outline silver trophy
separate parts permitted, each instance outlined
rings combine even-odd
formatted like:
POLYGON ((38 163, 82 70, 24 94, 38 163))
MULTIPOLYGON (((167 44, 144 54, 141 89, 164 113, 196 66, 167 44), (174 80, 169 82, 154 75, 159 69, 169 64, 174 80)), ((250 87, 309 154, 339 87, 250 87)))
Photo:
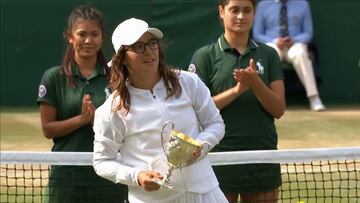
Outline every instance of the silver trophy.
POLYGON ((174 130, 174 122, 168 121, 162 126, 161 136, 161 140, 163 149, 167 159, 167 163, 169 168, 165 176, 162 180, 158 179, 154 179, 153 181, 161 186, 165 187, 171 190, 174 190, 173 184, 170 180, 170 178, 174 169, 178 169, 192 164, 196 162, 198 158, 195 154, 201 152, 201 144, 197 141, 189 136, 186 135, 178 131, 174 130))

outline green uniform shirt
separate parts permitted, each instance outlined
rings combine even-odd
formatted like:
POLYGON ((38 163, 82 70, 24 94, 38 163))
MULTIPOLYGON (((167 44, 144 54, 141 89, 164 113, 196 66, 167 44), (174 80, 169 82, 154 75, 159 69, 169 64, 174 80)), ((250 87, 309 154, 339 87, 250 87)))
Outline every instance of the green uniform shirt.
MULTIPOLYGON (((247 49, 241 54, 235 49, 230 47, 223 34, 216 42, 201 48, 194 54, 189 70, 197 73, 211 91, 212 95, 216 95, 226 90, 235 86, 236 82, 233 77, 233 70, 237 68, 246 68, 249 64, 250 58, 254 59, 260 77, 267 86, 272 82, 276 80, 282 80, 284 77, 281 69, 279 56, 274 49, 261 43, 257 43, 250 38, 247 49)), ((248 90, 240 96, 220 112, 225 122, 225 136, 221 142, 214 149, 214 151, 229 151, 246 150, 273 149, 277 149, 277 134, 274 123, 274 119, 261 105, 254 94, 251 90, 248 90)))
MULTIPOLYGON (((116 184, 97 175, 92 166, 51 166, 47 191, 47 195, 42 202, 57 203, 93 203, 98 202, 107 203, 124 202, 127 198, 127 187, 120 184, 116 184)), ((57 109, 57 120, 65 120, 80 114, 82 106, 82 99, 85 94, 90 94, 92 103, 97 107, 102 105, 108 95, 110 94, 107 88, 107 82, 104 68, 98 65, 92 76, 88 79, 84 78, 79 72, 77 66, 72 66, 72 73, 74 77, 75 87, 69 87, 66 76, 62 74, 60 66, 51 68, 45 72, 39 87, 38 103, 43 102, 47 103, 53 106, 57 109)), ((91 125, 87 124, 65 136, 53 139, 54 145, 52 151, 93 152, 94 133, 91 125)))
MULTIPOLYGON (((106 100, 107 82, 104 68, 97 64, 96 70, 93 75, 88 79, 84 78, 79 72, 75 64, 72 68, 72 72, 74 77, 75 87, 69 87, 65 74, 62 74, 60 66, 51 68, 45 72, 39 87, 39 93, 37 101, 38 103, 43 102, 47 103, 53 106, 57 109, 57 120, 65 120, 78 115, 81 113, 82 99, 85 94, 89 94, 91 96, 91 100, 96 107, 100 106, 106 100)), ((52 151, 92 152, 93 150, 94 133, 90 124, 81 127, 68 135, 56 138, 53 139, 54 145, 52 151)))

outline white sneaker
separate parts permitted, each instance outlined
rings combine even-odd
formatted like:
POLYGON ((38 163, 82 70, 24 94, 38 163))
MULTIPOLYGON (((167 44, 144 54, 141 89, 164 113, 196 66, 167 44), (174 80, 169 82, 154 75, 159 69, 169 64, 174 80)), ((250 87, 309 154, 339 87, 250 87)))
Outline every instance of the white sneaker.
POLYGON ((309 98, 310 106, 310 110, 313 111, 324 111, 325 109, 325 107, 322 102, 320 98, 318 97, 320 96, 314 96, 309 98))

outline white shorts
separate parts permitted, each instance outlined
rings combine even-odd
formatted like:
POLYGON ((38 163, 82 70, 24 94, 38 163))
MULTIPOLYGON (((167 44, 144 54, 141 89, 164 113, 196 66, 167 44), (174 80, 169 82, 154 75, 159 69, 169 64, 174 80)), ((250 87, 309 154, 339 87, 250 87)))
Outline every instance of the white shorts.
POLYGON ((216 188, 206 193, 202 194, 190 192, 186 192, 177 198, 170 202, 168 203, 228 203, 228 201, 225 196, 224 194, 219 187, 216 187, 216 188))

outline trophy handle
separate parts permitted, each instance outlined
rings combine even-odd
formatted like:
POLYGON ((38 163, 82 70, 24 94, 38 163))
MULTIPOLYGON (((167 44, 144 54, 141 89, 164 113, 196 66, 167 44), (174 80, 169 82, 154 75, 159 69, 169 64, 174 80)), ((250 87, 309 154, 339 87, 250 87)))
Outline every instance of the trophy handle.
MULTIPOLYGON (((172 135, 171 135, 174 128, 174 123, 171 121, 166 121, 163 126, 161 130, 161 144, 164 152, 168 160, 167 152, 166 148, 168 147, 170 143, 167 141, 166 142, 165 138, 169 138, 169 141, 170 141, 172 135)), ((151 180, 155 183, 172 191, 175 190, 175 189, 170 181, 170 177, 174 169, 174 167, 168 163, 169 168, 163 180, 157 179, 155 179, 151 180)))
POLYGON ((164 140, 165 140, 164 137, 165 135, 169 137, 170 139, 172 131, 174 128, 174 123, 171 121, 166 121, 163 126, 161 132, 161 144, 163 148, 163 150, 166 154, 166 150, 165 148, 166 144, 164 140))

